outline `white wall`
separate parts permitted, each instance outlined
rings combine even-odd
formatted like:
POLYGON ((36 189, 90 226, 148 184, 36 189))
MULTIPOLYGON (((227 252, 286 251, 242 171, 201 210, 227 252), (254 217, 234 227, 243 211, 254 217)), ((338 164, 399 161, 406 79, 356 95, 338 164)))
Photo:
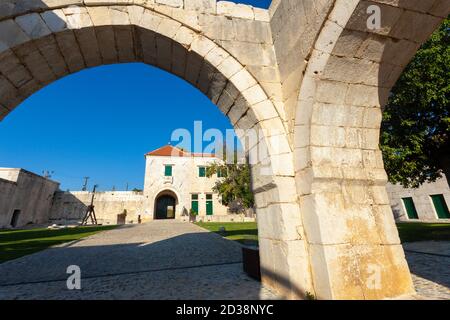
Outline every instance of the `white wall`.
MULTIPOLYGON (((178 202, 176 206, 176 218, 181 218, 184 208, 188 213, 191 208, 191 194, 195 193, 199 194, 199 216, 206 216, 206 194, 211 192, 217 178, 215 175, 210 178, 198 176, 198 166, 207 166, 212 163, 220 161, 218 158, 210 157, 194 157, 146 156, 146 169, 144 186, 145 214, 146 219, 153 219, 155 203, 155 200, 159 193, 165 190, 169 190, 176 194, 178 202), (165 165, 173 165, 172 173, 172 177, 168 178, 164 176, 165 165)), ((213 215, 227 215, 227 207, 222 205, 217 194, 213 194, 213 215)))

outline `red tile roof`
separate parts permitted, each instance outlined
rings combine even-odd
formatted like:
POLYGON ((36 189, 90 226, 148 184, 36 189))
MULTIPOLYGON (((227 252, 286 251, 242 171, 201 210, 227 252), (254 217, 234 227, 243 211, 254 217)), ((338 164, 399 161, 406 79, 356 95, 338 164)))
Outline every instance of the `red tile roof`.
POLYGON ((205 153, 192 153, 170 145, 167 145, 150 152, 145 155, 148 156, 163 156, 182 157, 215 157, 215 154, 205 153))

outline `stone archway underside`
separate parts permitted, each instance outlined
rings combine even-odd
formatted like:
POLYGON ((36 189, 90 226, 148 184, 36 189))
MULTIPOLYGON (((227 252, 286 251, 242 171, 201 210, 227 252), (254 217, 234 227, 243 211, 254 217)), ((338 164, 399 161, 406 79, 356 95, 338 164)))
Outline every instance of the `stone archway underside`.
POLYGON ((252 165, 253 186, 257 209, 263 282, 288 298, 297 298, 311 294, 320 299, 362 298, 387 298, 414 293, 411 279, 387 200, 385 186, 386 178, 378 145, 381 107, 385 102, 387 94, 408 61, 450 10, 450 2, 446 0, 421 1, 395 0, 362 1, 358 0, 298 1, 274 0, 269 11, 215 0, 31 0, 24 3, 8 0, 0 3, 0 120, 31 94, 48 84, 68 74, 99 65, 126 62, 142 62, 159 67, 184 79, 207 95, 230 120, 236 129, 257 129, 263 132, 258 143, 247 146, 249 153, 262 146, 267 148, 269 154, 252 165), (367 6, 377 4, 382 10, 382 29, 373 31, 366 30, 367 6))

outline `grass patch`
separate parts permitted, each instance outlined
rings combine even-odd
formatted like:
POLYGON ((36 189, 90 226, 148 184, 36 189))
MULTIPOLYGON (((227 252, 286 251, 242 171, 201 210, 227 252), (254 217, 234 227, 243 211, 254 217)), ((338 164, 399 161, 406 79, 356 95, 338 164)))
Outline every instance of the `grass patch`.
POLYGON ((404 242, 425 241, 429 240, 442 241, 450 241, 450 223, 438 223, 440 224, 432 223, 398 223, 397 226, 399 233, 400 238, 402 243, 404 242))
POLYGON ((20 230, 8 230, 0 231, 0 263, 43 250, 51 246, 84 238, 92 235, 98 232, 114 229, 117 226, 84 226, 80 227, 53 230, 44 228, 20 230))
POLYGON ((206 229, 212 232, 218 233, 228 239, 240 242, 242 244, 252 246, 258 246, 258 235, 257 226, 256 222, 231 222, 227 223, 213 222, 198 222, 197 225, 206 229), (225 227, 226 232, 222 235, 219 231, 219 227, 225 227))
MULTIPOLYGON (((397 226, 400 238, 402 243, 407 242, 432 240, 439 241, 450 241, 450 224, 448 223, 443 224, 429 223, 398 223, 397 226)), ((222 236, 232 240, 234 240, 246 245, 258 245, 258 239, 257 226, 256 222, 232 223, 234 222, 226 223, 220 223, 216 222, 212 223, 205 223, 201 222, 195 224, 212 232, 219 233, 219 228, 223 226, 226 231, 222 236)))

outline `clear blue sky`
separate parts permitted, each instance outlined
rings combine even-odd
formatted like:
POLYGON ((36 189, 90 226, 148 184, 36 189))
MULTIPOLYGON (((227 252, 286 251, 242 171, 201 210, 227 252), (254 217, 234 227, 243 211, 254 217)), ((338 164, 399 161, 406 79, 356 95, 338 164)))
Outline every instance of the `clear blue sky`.
MULTIPOLYGON (((21 104, 0 123, 0 136, 5 138, 0 140, 0 167, 21 167, 41 175, 44 170, 54 171, 52 178, 60 182, 63 190, 80 190, 85 176, 90 176, 89 188, 95 183, 99 184, 101 190, 109 190, 114 186, 119 190, 124 190, 127 183, 130 189, 143 187, 144 171, 144 154, 168 143, 174 129, 181 128, 193 130, 194 121, 199 120, 203 121, 203 129, 216 128, 224 131, 231 128, 229 121, 211 101, 199 91, 186 82, 164 71, 142 64, 119 64, 88 69, 61 79, 53 83, 34 94, 21 104)), ((248 0, 241 1, 267 8, 269 1, 248 0)))

